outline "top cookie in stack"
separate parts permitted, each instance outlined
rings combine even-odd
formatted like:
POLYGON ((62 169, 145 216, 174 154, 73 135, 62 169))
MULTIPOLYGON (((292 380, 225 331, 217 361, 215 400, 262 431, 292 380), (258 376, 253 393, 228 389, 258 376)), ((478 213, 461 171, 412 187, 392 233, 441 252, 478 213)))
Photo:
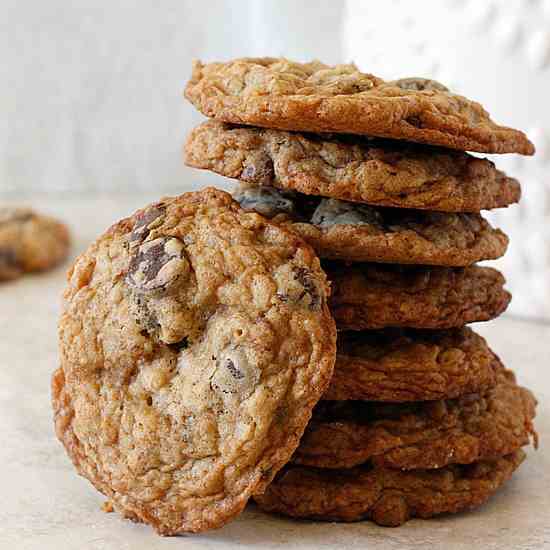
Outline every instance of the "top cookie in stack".
POLYGON ((465 152, 534 154, 534 147, 522 132, 495 124, 480 104, 453 93, 435 81, 415 77, 388 82, 349 65, 331 67, 318 62, 301 64, 282 59, 265 58, 206 64, 196 62, 184 96, 211 119, 192 131, 185 146, 185 163, 241 181, 233 194, 244 209, 253 210, 289 227, 315 248, 332 283, 331 311, 340 333, 334 377, 292 460, 257 501, 263 509, 300 517, 346 520, 369 518, 383 525, 399 525, 415 514, 422 517, 473 507, 486 500, 523 460, 522 446, 529 443, 536 403, 529 391, 521 388, 480 336, 463 325, 491 319, 503 312, 511 299, 499 271, 472 264, 504 255, 509 238, 482 218, 480 210, 506 207, 520 200, 520 185, 488 161, 465 152))
POLYGON ((495 124, 481 105, 451 92, 444 86, 434 81, 420 78, 409 78, 388 82, 369 74, 362 73, 353 65, 340 65, 332 67, 316 61, 303 64, 275 58, 244 58, 225 63, 194 64, 192 77, 185 90, 185 96, 206 116, 225 122, 285 130, 324 133, 328 132, 377 136, 443 146, 448 148, 489 153, 517 153, 530 155, 534 153, 534 147, 522 132, 495 124))

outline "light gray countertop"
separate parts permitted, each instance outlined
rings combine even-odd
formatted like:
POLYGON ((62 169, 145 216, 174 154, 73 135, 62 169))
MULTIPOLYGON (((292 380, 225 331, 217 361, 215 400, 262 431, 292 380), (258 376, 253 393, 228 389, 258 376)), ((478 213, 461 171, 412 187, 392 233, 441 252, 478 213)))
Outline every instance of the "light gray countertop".
MULTIPOLYGON (((524 549, 550 547, 550 454, 547 446, 550 439, 550 326, 505 318, 475 326, 507 365, 516 371, 520 382, 533 390, 540 402, 536 422, 541 441, 539 451, 529 449, 527 460, 509 484, 486 505, 474 512, 430 520, 415 520, 395 529, 377 527, 371 523, 341 524, 298 522, 266 516, 251 507, 233 523, 220 530, 201 535, 162 539, 147 527, 122 520, 117 514, 106 514, 99 509, 104 500, 87 481, 77 476, 53 433, 50 403, 49 378, 57 363, 56 325, 66 265, 50 273, 32 276, 0 286, 0 549, 20 550, 25 549, 149 550, 172 547, 203 550, 248 547, 277 548, 288 545, 299 548, 363 548, 388 550, 393 548, 524 549)), ((114 221, 154 198, 142 195, 130 198, 122 196, 109 198, 45 199, 33 202, 32 206, 59 216, 68 222, 74 235, 73 255, 83 250, 88 243, 114 221)))

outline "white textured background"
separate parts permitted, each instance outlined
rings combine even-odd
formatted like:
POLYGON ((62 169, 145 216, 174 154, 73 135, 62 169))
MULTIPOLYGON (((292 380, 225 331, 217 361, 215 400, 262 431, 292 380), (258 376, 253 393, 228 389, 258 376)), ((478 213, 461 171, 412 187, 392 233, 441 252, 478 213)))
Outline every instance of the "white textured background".
POLYGON ((496 120, 527 130, 540 151, 534 159, 510 155, 496 158, 498 165, 523 181, 524 204, 490 216, 513 237, 509 253, 499 264, 507 274, 514 297, 512 313, 550 319, 550 26, 550 0, 346 0, 236 0, 180 1, 78 0, 2 0, 0 6, 0 196, 21 197, 36 204, 41 194, 99 194, 158 190, 159 195, 210 183, 227 187, 227 180, 182 166, 180 150, 186 132, 202 118, 181 97, 193 57, 211 60, 247 55, 282 55, 301 60, 318 58, 330 63, 354 60, 362 69, 387 77, 415 75, 431 76, 486 104, 496 120))
POLYGON ((224 181, 183 167, 180 152, 186 132, 202 118, 182 97, 182 91, 189 76, 193 57, 214 60, 243 56, 280 55, 303 59, 315 56, 336 63, 341 58, 340 31, 341 3, 328 0, 321 1, 191 0, 0 0, 0 187, 3 192, 38 191, 105 191, 146 190, 173 191, 190 182, 224 181), (314 14, 315 23, 304 29, 305 23, 314 14))

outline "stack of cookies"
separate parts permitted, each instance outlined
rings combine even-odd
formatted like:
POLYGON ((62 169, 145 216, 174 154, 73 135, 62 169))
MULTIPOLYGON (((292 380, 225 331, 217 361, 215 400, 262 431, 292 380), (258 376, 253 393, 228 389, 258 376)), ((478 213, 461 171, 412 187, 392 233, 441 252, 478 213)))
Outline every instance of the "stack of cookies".
POLYGON ((464 325, 496 318, 511 301, 499 271, 475 264, 504 255, 509 238, 486 221, 479 211, 509 206, 520 199, 520 185, 488 161, 465 152, 534 154, 533 146, 522 132, 495 124, 479 104, 450 92, 445 86, 431 80, 411 78, 387 82, 348 65, 330 67, 318 62, 303 64, 268 58, 195 65, 184 95, 210 119, 192 131, 185 148, 186 164, 240 180, 233 194, 243 209, 259 213, 307 240, 319 256, 333 288, 328 302, 338 330, 336 367, 331 383, 317 407, 295 454, 264 492, 254 498, 262 509, 296 517, 352 521, 366 517, 382 525, 400 525, 412 516, 423 517, 470 508, 482 503, 507 480, 526 457, 521 448, 537 436, 532 425, 536 403, 532 393, 517 385, 514 374, 503 366, 482 337, 464 325))
POLYGON ((369 518, 382 525, 399 525, 412 516, 426 517, 480 505, 504 483, 525 458, 521 449, 534 436, 535 399, 500 362, 481 337, 464 325, 498 316, 510 301, 500 272, 473 264, 504 254, 508 238, 481 218, 479 210, 506 206, 520 199, 520 186, 485 160, 472 157, 461 150, 532 153, 532 146, 523 133, 495 125, 479 105, 451 93, 435 82, 418 79, 386 82, 348 66, 303 65, 275 59, 247 59, 196 67, 185 94, 201 111, 214 119, 193 130, 185 151, 188 164, 241 180, 233 196, 214 187, 155 202, 111 226, 77 258, 69 272, 59 327, 60 364, 51 377, 55 431, 77 470, 108 498, 104 509, 153 526, 162 536, 219 528, 239 515, 252 497, 262 509, 296 517, 347 520, 369 518))

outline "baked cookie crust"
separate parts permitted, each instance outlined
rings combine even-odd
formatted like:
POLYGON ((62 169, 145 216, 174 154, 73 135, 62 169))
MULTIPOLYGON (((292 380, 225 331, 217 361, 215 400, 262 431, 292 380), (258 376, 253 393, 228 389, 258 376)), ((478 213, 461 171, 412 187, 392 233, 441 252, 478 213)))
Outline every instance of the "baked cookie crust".
POLYGON ((347 201, 314 197, 280 190, 270 187, 252 187, 241 184, 232 194, 244 209, 258 212, 288 226, 311 245, 321 258, 343 260, 355 262, 368 262, 454 266, 467 266, 482 260, 496 259, 504 254, 508 245, 508 238, 500 229, 494 229, 480 214, 462 213, 449 213, 376 207, 347 201))
POLYGON ((387 82, 373 75, 361 72, 353 65, 328 66, 318 61, 298 63, 282 58, 244 58, 226 62, 203 63, 194 61, 191 77, 185 89, 185 97, 204 115, 225 122, 285 130, 323 133, 327 132, 360 134, 432 144, 454 149, 493 153, 517 153, 529 155, 534 154, 534 147, 523 132, 496 124, 480 104, 450 92, 446 87, 436 82, 420 78, 409 78, 387 82))
POLYGON ((331 281, 330 309, 340 330, 360 330, 390 327, 405 327, 435 329, 459 327, 472 322, 486 321, 498 317, 507 307, 511 299, 510 293, 504 289, 505 279, 499 271, 490 267, 474 266, 463 268, 369 264, 347 265, 335 262, 324 262, 323 266, 331 281))
POLYGON ((319 469, 290 465, 281 472, 263 495, 256 496, 255 500, 262 510, 297 518, 347 522, 369 519, 382 526, 399 526, 414 517, 429 518, 444 513, 455 513, 477 507, 485 502, 509 479, 525 458, 525 453, 520 450, 492 461, 483 461, 468 465, 455 465, 435 470, 402 471, 369 466, 362 466, 350 469, 336 470, 319 469))
POLYGON ((164 199, 115 224, 79 257, 70 271, 59 330, 61 366, 52 377, 52 395, 56 433, 80 474, 89 479, 123 516, 152 525, 159 534, 168 535, 220 527, 241 512, 252 493, 261 493, 295 450, 314 406, 330 382, 335 358, 336 329, 327 307, 328 284, 314 253, 300 238, 258 215, 244 212, 227 193, 212 189, 164 199))
POLYGON ((484 395, 470 394, 457 399, 397 404, 389 404, 360 401, 343 401, 323 402, 319 404, 293 458, 293 463, 326 468, 349 468, 370 461, 377 466, 403 470, 440 468, 452 464, 468 464, 476 461, 492 459, 511 453, 528 444, 531 436, 537 441, 533 423, 537 403, 530 391, 517 385, 511 371, 505 371, 501 366, 498 375, 498 384, 484 395))
POLYGON ((214 121, 208 121, 196 127, 190 134, 185 147, 185 163, 190 166, 208 170, 255 185, 265 185, 320 196, 381 206, 452 212, 477 212, 481 210, 504 207, 519 201, 521 194, 520 183, 495 168, 491 161, 474 157, 465 153, 392 140, 375 140, 358 136, 316 135, 247 127, 239 127, 214 121))
POLYGON ((496 384, 499 362, 483 338, 467 327, 459 329, 439 330, 386 329, 357 332, 339 332, 337 344, 338 351, 334 373, 323 399, 334 401, 359 400, 393 402, 422 401, 448 399, 472 393, 484 393, 496 384))

